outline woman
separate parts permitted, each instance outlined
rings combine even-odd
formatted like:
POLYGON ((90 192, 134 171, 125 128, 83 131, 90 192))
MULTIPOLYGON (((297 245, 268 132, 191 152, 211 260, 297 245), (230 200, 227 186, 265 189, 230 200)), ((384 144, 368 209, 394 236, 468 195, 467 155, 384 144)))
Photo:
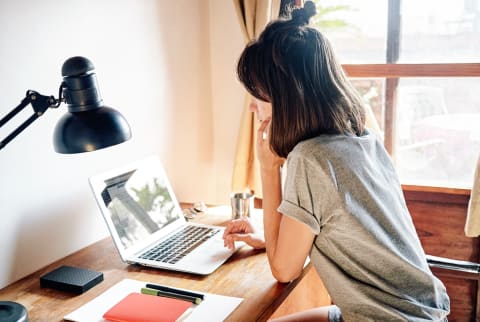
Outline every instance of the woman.
POLYGON ((265 248, 273 275, 279 282, 287 282, 298 277, 308 256, 324 283, 335 305, 299 313, 285 317, 284 321, 444 321, 449 312, 449 299, 444 286, 431 272, 404 200, 400 184, 389 156, 380 142, 365 127, 365 113, 362 101, 344 74, 327 39, 318 31, 308 26, 309 19, 315 14, 315 5, 308 1, 303 8, 293 10, 290 19, 278 20, 269 24, 257 40, 247 45, 239 60, 237 72, 240 80, 256 100, 252 108, 261 122, 258 131, 257 150, 260 163, 263 192, 264 234, 257 232, 248 219, 233 221, 227 226, 224 237, 226 247, 232 248, 235 241, 243 241, 256 248, 265 248), (286 158, 286 178, 282 192, 281 171, 286 158))

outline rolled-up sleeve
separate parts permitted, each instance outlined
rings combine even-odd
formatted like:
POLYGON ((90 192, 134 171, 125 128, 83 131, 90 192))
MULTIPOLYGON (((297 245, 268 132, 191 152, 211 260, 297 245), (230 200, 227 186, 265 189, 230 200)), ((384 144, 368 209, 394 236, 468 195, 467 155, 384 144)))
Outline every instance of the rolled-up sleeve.
POLYGON ((278 209, 279 212, 285 215, 295 219, 305 224, 311 228, 312 232, 317 236, 320 232, 320 226, 315 216, 304 209, 293 203, 287 200, 283 200, 280 205, 278 209))
POLYGON ((288 158, 287 163, 287 173, 283 189, 283 194, 282 201, 278 209, 279 212, 285 215, 293 218, 305 224, 310 227, 315 235, 318 235, 320 231, 320 223, 314 212, 315 207, 315 202, 312 198, 310 187, 310 183, 307 174, 309 172, 304 159, 298 157, 295 153, 291 153, 288 158))

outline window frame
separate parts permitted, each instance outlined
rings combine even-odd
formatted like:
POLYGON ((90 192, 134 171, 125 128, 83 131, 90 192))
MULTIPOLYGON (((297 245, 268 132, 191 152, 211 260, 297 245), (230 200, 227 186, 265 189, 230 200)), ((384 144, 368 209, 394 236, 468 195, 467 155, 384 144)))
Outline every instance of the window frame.
MULTIPOLYGON (((395 157, 396 125, 396 98, 398 82, 400 78, 422 77, 428 78, 443 77, 480 77, 480 63, 397 63, 400 51, 401 29, 401 8, 402 0, 388 0, 387 38, 386 41, 386 63, 368 64, 342 64, 344 71, 349 78, 381 78, 385 79, 385 91, 384 95, 385 99, 383 115, 384 137, 384 146, 393 159, 395 157)), ((425 186, 406 184, 402 184, 403 191, 417 192, 424 196, 433 194, 444 193, 463 198, 470 195, 471 189, 451 187, 425 186)), ((294 3, 297 6, 303 6, 304 0, 280 0, 284 9, 285 5, 294 3)))
POLYGON ((395 133, 396 113, 395 103, 396 93, 396 84, 400 78, 415 77, 480 77, 480 63, 454 63, 420 64, 343 64, 342 67, 349 78, 383 78, 392 80, 396 83, 385 90, 390 91, 391 95, 386 95, 384 118, 384 143, 385 147, 391 156, 395 156, 395 141, 396 137, 395 133))
MULTIPOLYGON (((385 78, 385 98, 383 118, 384 134, 384 146, 393 159, 395 155, 396 129, 396 114, 397 116, 396 104, 397 88, 400 78, 421 77, 426 77, 430 78, 439 77, 480 77, 480 63, 423 63, 399 64, 398 61, 400 51, 401 29, 401 6, 402 0, 388 0, 388 10, 386 50, 386 64, 341 64, 348 77, 353 78, 385 78)), ((465 196, 470 194, 470 189, 465 189, 450 187, 422 186, 414 185, 403 185, 403 187, 411 191, 415 190, 425 192, 443 192, 452 194, 465 196)))
MULTIPOLYGON (((400 78, 415 77, 480 77, 480 63, 442 63, 422 64, 418 64, 343 64, 342 67, 349 78, 383 78, 393 81, 393 86, 386 88, 386 96, 384 118, 384 145, 389 154, 393 157, 395 156, 396 126, 396 109, 395 105, 397 85, 400 78), (389 90, 391 94, 388 95, 389 90)), ((471 189, 448 187, 427 186, 413 185, 402 185, 403 191, 418 192, 427 200, 435 201, 431 198, 432 193, 443 193, 463 198, 470 195, 471 189)))

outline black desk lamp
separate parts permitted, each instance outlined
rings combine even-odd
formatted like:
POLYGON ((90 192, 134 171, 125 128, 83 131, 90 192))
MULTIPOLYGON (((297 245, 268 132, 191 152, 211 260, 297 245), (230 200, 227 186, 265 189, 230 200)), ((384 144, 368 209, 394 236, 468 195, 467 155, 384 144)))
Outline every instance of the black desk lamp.
POLYGON ((63 81, 60 86, 58 100, 53 96, 45 96, 31 90, 27 91, 26 96, 18 106, 0 120, 0 128, 28 105, 32 105, 34 114, 25 121, 2 141, 0 141, 0 149, 1 149, 38 118, 49 108, 58 108, 62 102, 68 103, 68 112, 58 122, 54 131, 54 147, 56 152, 68 154, 93 151, 121 143, 130 139, 131 135, 130 127, 124 117, 114 109, 104 106, 98 88, 94 66, 87 58, 76 56, 66 60, 62 67, 63 81))

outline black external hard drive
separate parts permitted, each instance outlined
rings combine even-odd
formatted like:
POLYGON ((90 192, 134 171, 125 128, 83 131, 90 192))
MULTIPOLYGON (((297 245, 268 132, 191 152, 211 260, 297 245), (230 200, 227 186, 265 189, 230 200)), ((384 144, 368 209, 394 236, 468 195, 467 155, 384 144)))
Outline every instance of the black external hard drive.
POLYGON ((104 279, 103 273, 87 269, 69 266, 62 266, 40 277, 40 286, 77 294, 81 294, 88 290, 99 283, 104 279))

